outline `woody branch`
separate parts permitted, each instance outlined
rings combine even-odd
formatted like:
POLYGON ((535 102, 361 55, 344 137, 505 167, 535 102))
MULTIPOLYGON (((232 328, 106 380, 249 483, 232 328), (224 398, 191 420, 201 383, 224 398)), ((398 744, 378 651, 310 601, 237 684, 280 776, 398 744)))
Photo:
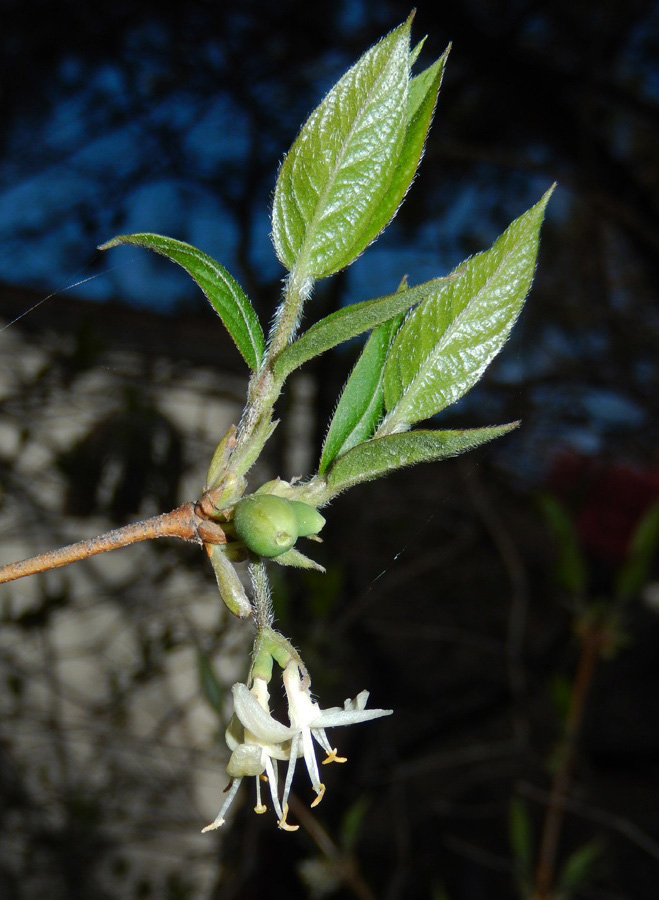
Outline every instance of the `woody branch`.
POLYGON ((86 540, 0 567, 0 584, 66 565, 73 562, 146 540, 164 537, 176 537, 180 539, 200 543, 226 543, 226 535, 219 524, 207 518, 204 504, 200 502, 185 504, 170 512, 119 528, 86 540))

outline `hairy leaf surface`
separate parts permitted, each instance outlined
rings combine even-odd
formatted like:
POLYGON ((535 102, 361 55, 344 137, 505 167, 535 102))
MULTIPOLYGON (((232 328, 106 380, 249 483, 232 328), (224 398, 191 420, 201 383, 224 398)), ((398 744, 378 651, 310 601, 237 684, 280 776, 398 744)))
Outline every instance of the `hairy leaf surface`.
POLYGON ((434 112, 447 58, 450 48, 443 55, 434 64, 411 80, 409 87, 406 118, 406 131, 398 165, 394 171, 387 193, 380 204, 374 208, 371 220, 363 235, 367 239, 365 245, 376 238, 395 214, 413 180, 425 147, 425 143, 434 112))
POLYGON ((403 316, 398 316, 374 328, 344 387, 325 439, 318 471, 321 475, 335 459, 360 443, 371 438, 383 411, 383 380, 384 368, 392 338, 401 322, 403 316))
POLYGON ((276 378, 282 380, 292 371, 312 358, 341 343, 367 331, 401 313, 406 311, 432 294, 445 279, 437 278, 402 291, 347 306, 322 319, 312 326, 284 350, 274 361, 273 370, 276 378))
POLYGON ((465 430, 447 430, 441 431, 421 430, 386 436, 361 443, 336 460, 325 476, 331 496, 359 483, 383 476, 399 468, 422 462, 428 462, 458 455, 508 432, 517 427, 519 422, 504 425, 465 430))
POLYGON ((469 259, 454 271, 452 279, 443 284, 411 314, 397 335, 385 371, 385 405, 388 412, 385 427, 390 433, 403 430, 414 423, 432 416, 457 400, 477 382, 493 358, 502 348, 521 310, 532 281, 536 263, 540 227, 551 189, 533 208, 512 223, 490 249, 469 259))
POLYGON ((186 243, 167 237, 150 233, 139 233, 127 235, 119 235, 98 248, 104 250, 121 245, 133 245, 150 249, 164 256, 180 266, 192 277, 204 293, 225 326, 250 368, 256 370, 262 361, 265 345, 264 335, 252 304, 238 283, 222 265, 200 250, 186 243))
POLYGON ((316 278, 324 277, 348 265, 374 237, 371 222, 374 212, 382 205, 399 162, 407 130, 406 116, 409 75, 409 48, 410 24, 409 20, 390 33, 361 57, 335 85, 305 123, 281 166, 275 192, 272 219, 274 247, 280 260, 289 270, 297 266, 301 277, 316 278))

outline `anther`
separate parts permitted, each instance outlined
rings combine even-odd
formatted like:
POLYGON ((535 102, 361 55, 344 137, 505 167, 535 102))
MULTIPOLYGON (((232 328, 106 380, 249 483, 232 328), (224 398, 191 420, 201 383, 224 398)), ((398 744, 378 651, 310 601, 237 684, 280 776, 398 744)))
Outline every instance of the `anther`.
POLYGON ((324 784, 320 782, 320 788, 317 793, 317 796, 314 801, 310 804, 311 808, 315 807, 319 804, 323 797, 326 789, 324 784))
POLYGON ((328 764, 333 762, 340 763, 345 763, 348 759, 345 757, 338 757, 336 747, 327 755, 326 759, 322 760, 322 765, 328 764))
POLYGON ((283 830, 289 831, 290 832, 299 830, 299 825, 293 825, 289 824, 286 820, 288 813, 288 803, 284 807, 283 814, 282 818, 278 821, 278 827, 283 830))

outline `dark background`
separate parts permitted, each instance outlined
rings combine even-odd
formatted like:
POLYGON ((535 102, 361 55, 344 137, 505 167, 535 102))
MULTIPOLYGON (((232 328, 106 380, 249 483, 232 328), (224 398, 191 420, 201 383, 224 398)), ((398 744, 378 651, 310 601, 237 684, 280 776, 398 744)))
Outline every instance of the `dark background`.
MULTIPOLYGON (((350 270, 319 286, 307 321, 344 303, 392 291, 406 272, 413 283, 444 272, 489 243, 557 180, 543 233, 537 282, 513 337, 485 381, 441 421, 449 426, 524 420, 519 433, 461 460, 401 473, 386 482, 360 487, 331 506, 323 555, 332 567, 326 581, 296 577, 278 585, 281 622, 315 672, 314 687, 346 696, 367 685, 377 704, 397 710, 387 727, 349 738, 353 759, 322 805, 322 822, 339 845, 350 805, 363 797, 366 811, 346 858, 358 876, 331 859, 344 896, 482 898, 515 896, 515 860, 507 834, 511 797, 524 798, 537 848, 566 700, 583 648, 576 625, 595 600, 610 623, 616 575, 628 556, 630 534, 659 491, 657 460, 657 249, 659 245, 659 8, 653 2, 419 2, 413 36, 429 35, 420 62, 428 64, 453 42, 434 125, 418 179, 392 227, 350 270), (555 543, 536 501, 541 490, 562 498, 588 570, 587 588, 570 593, 556 568, 555 543)), ((96 254, 92 248, 117 233, 149 229, 192 242, 220 260, 243 284, 266 324, 283 276, 268 242, 268 209, 278 163, 306 115, 351 62, 410 12, 402 3, 115 3, 103 8, 76 2, 5 2, 0 50, 0 313, 11 320, 49 292, 98 274, 75 291, 82 307, 57 294, 12 326, 38 337, 40 329, 78 329, 77 351, 57 373, 75 390, 76 373, 93 364, 99 337, 109 342, 117 303, 159 325, 144 329, 145 353, 176 352, 176 339, 199 326, 180 356, 238 372, 238 354, 209 325, 215 321, 185 277, 160 258, 132 249, 96 254), (36 292, 16 299, 15 286, 36 292)), ((615 617, 625 645, 594 672, 561 847, 561 861, 596 836, 604 848, 574 897, 654 897, 659 860, 657 695, 659 630, 650 569, 647 582, 615 617)), ((214 897, 313 896, 293 872, 297 860, 310 856, 311 838, 283 836, 242 807, 220 847, 214 897)), ((155 503, 173 503, 185 459, 185 435, 173 440, 164 476, 148 481, 143 462, 127 464, 124 487, 106 502, 80 490, 85 456, 72 457, 68 513, 125 521, 155 503)), ((64 839, 52 850, 52 897, 125 897, 119 876, 101 875, 102 841, 85 861, 83 879, 66 880, 56 857, 73 852, 64 839)), ((309 367, 315 386, 313 437, 316 448, 356 348, 330 353, 309 367)), ((286 441, 272 445, 272 468, 289 477, 286 441)), ((22 897, 19 863, 5 866, 9 896, 22 897)))

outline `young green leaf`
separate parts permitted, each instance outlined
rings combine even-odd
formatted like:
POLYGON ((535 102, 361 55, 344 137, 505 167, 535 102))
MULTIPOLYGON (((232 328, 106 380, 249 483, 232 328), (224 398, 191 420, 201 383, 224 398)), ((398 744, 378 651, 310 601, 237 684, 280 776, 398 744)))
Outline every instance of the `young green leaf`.
POLYGON ((558 885, 559 891, 564 891, 568 896, 574 891, 581 889, 592 879, 597 861, 602 855, 604 848, 602 840, 595 838, 581 846, 568 857, 558 878, 558 885))
POLYGON ((628 557, 619 572, 616 585, 616 596, 622 600, 629 600, 642 589, 649 577, 654 557, 659 546, 659 503, 654 503, 642 517, 633 534, 630 543, 628 557))
POLYGON ((447 278, 437 278, 402 291, 347 306, 320 320, 284 349, 274 362, 273 369, 276 379, 283 381, 294 370, 312 358, 341 343, 367 331, 407 310, 431 295, 447 278))
POLYGON ((197 659, 200 683, 202 692, 211 707, 218 713, 224 713, 222 702, 223 694, 222 687, 217 677, 210 659, 205 653, 200 650, 197 654, 197 659))
POLYGON ((427 39, 427 36, 424 36, 410 51, 409 57, 409 61, 410 69, 418 59, 419 56, 427 39))
POLYGON ((382 201, 373 211, 372 217, 364 234, 368 239, 364 246, 376 238, 395 214, 412 182, 422 156, 435 107, 448 55, 450 51, 450 46, 439 59, 427 69, 411 80, 409 87, 406 120, 406 132, 398 163, 385 196, 382 201))
POLYGON ((409 74, 409 42, 411 23, 410 19, 367 51, 337 83, 307 120, 281 166, 275 190, 272 219, 273 241, 279 259, 291 271, 295 266, 301 278, 321 278, 348 265, 375 236, 370 225, 373 214, 382 203, 397 168, 407 129, 406 115, 409 74))
POLYGON ((273 562, 283 566, 290 566, 305 569, 309 569, 325 573, 325 568, 315 561, 305 555, 294 547, 272 559, 273 562))
POLYGON ((375 438, 358 445, 337 459, 326 474, 327 490, 327 499, 356 484, 383 476, 399 468, 422 462, 428 462, 458 455, 513 430, 520 423, 514 422, 504 425, 465 430, 447 430, 441 431, 421 430, 375 438))
POLYGON ((536 262, 540 226, 552 188, 529 211, 513 222, 489 250, 472 257, 455 270, 453 279, 442 285, 410 315, 396 337, 385 371, 384 385, 387 416, 383 425, 383 433, 394 433, 432 416, 457 400, 475 384, 496 354, 501 350, 519 314, 532 282, 536 262))
POLYGON ((356 801, 349 806, 342 818, 340 829, 340 844, 344 851, 352 851, 356 848, 371 802, 363 793, 356 801))
POLYGON ((180 266, 193 278, 204 293, 219 316, 250 368, 257 371, 262 360, 265 346, 264 334, 252 305, 240 286, 225 268, 211 257, 189 244, 167 237, 150 233, 139 233, 128 235, 120 235, 100 246, 101 251, 125 244, 148 248, 164 256, 180 266))
POLYGON ((578 536, 573 522, 564 506, 554 497, 549 494, 543 494, 539 498, 540 509, 554 537, 558 551, 555 570, 555 575, 562 586, 571 596, 575 601, 583 598, 587 588, 587 566, 580 545, 578 536))
POLYGON ((391 341, 402 321, 402 314, 378 326, 371 334, 344 387, 325 439, 318 471, 321 475, 335 459, 358 444, 371 438, 383 411, 383 372, 391 341))
POLYGON ((509 839, 512 852, 515 875, 520 888, 527 886, 530 881, 533 858, 533 838, 530 817, 525 803, 519 798, 513 796, 509 809, 509 839))

